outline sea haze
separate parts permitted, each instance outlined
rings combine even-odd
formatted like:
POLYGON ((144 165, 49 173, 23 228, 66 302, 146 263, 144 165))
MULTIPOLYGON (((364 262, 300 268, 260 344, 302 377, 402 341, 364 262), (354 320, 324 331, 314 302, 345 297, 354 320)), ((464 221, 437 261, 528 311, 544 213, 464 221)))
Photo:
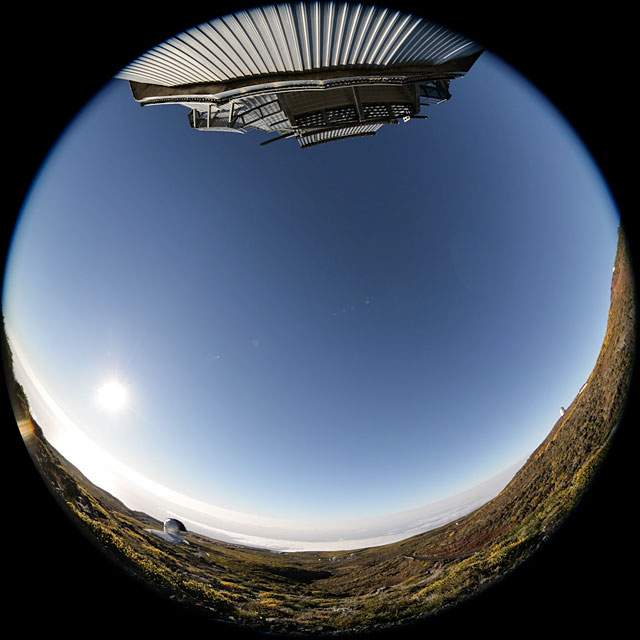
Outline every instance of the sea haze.
POLYGON ((52 445, 93 482, 111 493, 132 509, 142 511, 161 520, 171 517, 180 519, 190 530, 223 541, 284 552, 349 550, 382 545, 398 541, 441 526, 471 512, 497 495, 509 482, 526 460, 521 460, 507 469, 470 489, 442 500, 412 509, 376 517, 328 520, 289 520, 237 512, 190 498, 144 476, 123 464, 92 441, 74 424, 46 391, 31 369, 21 360, 19 348, 12 344, 16 377, 24 387, 35 417, 52 445))

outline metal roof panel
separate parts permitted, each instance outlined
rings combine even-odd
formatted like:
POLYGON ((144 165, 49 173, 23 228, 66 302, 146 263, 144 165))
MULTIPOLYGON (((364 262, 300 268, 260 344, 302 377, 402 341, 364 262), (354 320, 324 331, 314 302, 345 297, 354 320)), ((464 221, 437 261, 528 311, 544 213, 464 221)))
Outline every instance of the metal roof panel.
POLYGON ((334 66, 352 66, 369 67, 406 64, 436 65, 453 57, 469 54, 481 48, 476 43, 448 29, 419 17, 381 7, 342 2, 296 2, 258 7, 217 18, 192 28, 158 45, 123 69, 117 77, 134 81, 169 86, 198 83, 221 82, 240 78, 325 69, 334 66))

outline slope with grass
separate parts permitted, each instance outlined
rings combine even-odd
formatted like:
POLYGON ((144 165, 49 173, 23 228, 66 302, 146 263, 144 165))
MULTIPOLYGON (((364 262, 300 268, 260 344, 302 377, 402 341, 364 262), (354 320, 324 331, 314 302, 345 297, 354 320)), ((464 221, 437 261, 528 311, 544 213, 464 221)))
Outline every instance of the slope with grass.
MULTIPOLYGON (((48 486, 74 521, 127 571, 173 599, 211 614, 213 618, 227 620, 254 628, 281 633, 295 631, 333 633, 375 629, 428 616, 473 595, 497 581, 530 556, 563 521, 583 495, 603 459, 624 410, 625 398, 630 384, 635 348, 635 297, 628 250, 621 232, 611 290, 611 303, 606 334, 599 357, 587 383, 515 477, 497 497, 464 518, 398 543, 355 551, 278 553, 220 542, 194 533, 187 534, 189 545, 175 545, 145 531, 162 525, 148 515, 134 511, 89 481, 50 446, 30 416, 17 413, 28 448, 48 486)), ((13 405, 22 408, 22 400, 13 405)))

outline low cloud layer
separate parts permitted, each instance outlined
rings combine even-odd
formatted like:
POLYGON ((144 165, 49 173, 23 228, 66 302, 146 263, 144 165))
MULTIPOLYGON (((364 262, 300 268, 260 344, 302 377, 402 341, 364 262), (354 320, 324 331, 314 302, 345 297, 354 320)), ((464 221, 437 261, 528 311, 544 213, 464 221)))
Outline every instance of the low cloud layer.
POLYGON ((453 521, 470 513, 500 493, 521 467, 525 460, 521 460, 501 473, 469 490, 446 499, 414 509, 378 517, 358 520, 315 521, 301 522, 284 520, 272 525, 261 524, 261 518, 255 518, 255 522, 239 531, 231 528, 222 521, 215 526, 206 523, 186 507, 182 511, 168 512, 171 516, 181 518, 190 530, 224 541, 283 552, 352 550, 396 542, 433 529, 453 521))
POLYGON ((53 446, 93 482, 114 495, 132 509, 143 511, 161 520, 171 517, 180 519, 189 530, 227 542, 284 552, 350 550, 392 543, 444 525, 473 511, 500 493, 524 463, 524 458, 497 475, 466 491, 442 500, 413 509, 376 517, 333 520, 287 520, 237 512, 190 498, 146 477, 127 466, 100 448, 63 411, 42 385, 14 347, 16 374, 23 385, 35 417, 53 446))

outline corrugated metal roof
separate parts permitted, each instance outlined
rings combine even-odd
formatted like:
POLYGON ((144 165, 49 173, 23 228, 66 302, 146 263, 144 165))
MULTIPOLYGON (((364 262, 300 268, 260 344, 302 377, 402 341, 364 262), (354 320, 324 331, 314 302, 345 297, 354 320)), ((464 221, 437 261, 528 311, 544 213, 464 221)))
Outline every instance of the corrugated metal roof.
POLYGON ((450 30, 419 17, 389 9, 352 3, 320 2, 299 2, 264 6, 216 18, 179 34, 154 48, 126 67, 117 77, 128 80, 165 86, 224 81, 246 77, 317 70, 331 67, 354 66, 364 68, 394 65, 437 65, 451 59, 478 51, 481 47, 474 42, 450 30))

